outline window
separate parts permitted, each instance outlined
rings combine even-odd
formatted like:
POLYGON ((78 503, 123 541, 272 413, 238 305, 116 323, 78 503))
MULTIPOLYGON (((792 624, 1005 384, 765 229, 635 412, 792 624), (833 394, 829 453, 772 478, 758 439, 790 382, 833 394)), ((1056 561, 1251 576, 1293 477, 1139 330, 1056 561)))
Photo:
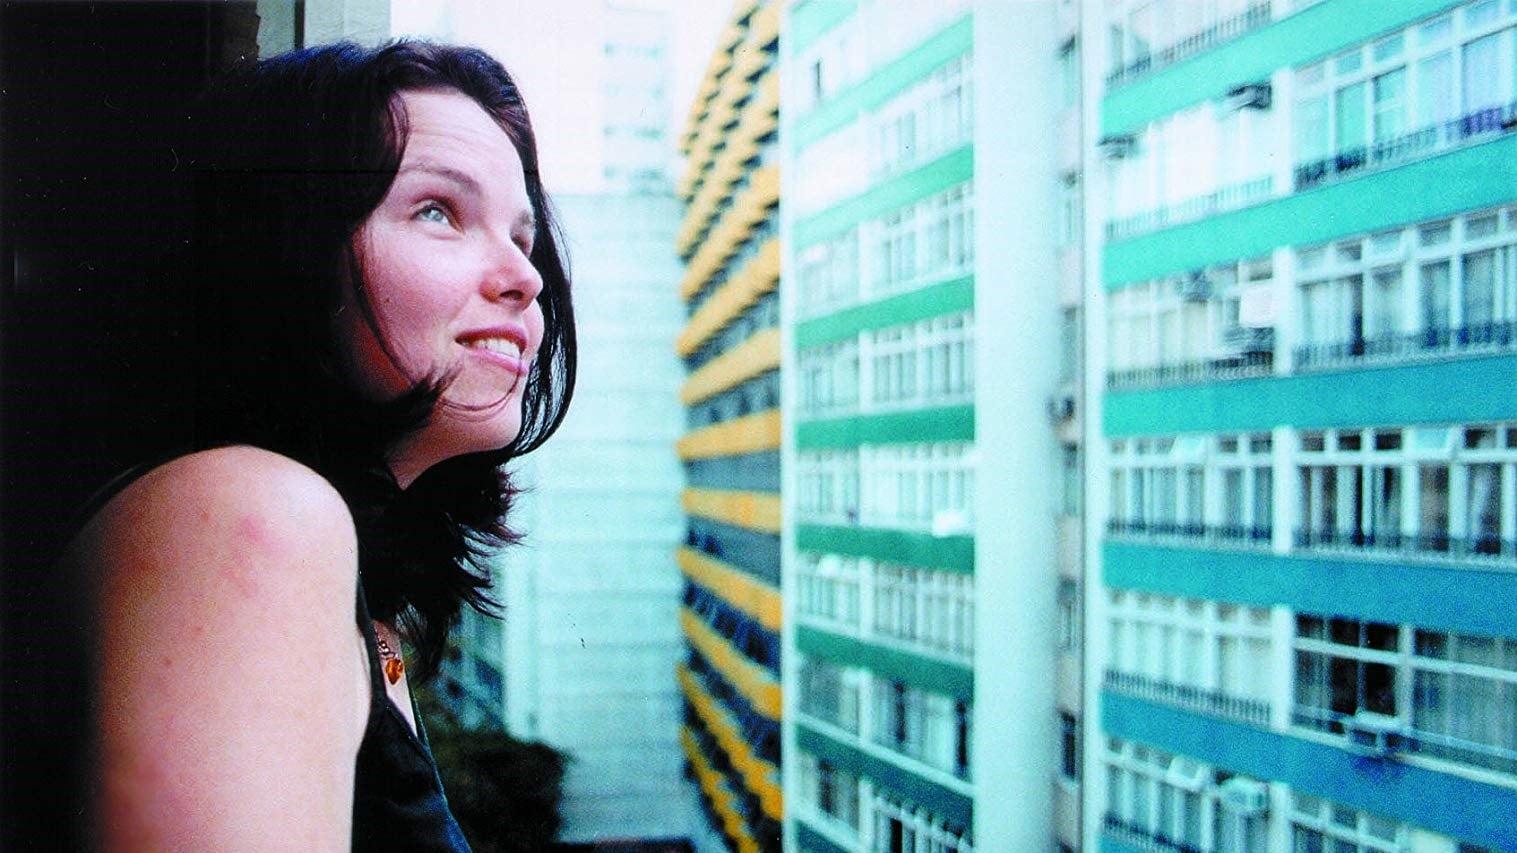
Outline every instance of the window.
POLYGON ((972 742, 970 705, 963 701, 876 676, 874 686, 873 741, 904 755, 966 779, 970 772, 969 754, 972 742))
POLYGON ((1335 364, 1367 358, 1404 358, 1442 350, 1482 349, 1517 346, 1517 208, 1513 209, 1476 212, 1457 218, 1350 238, 1328 246, 1305 247, 1297 251, 1303 344, 1296 354, 1301 367, 1335 364))
POLYGON ((1269 723, 1269 686, 1272 670, 1271 655, 1270 610, 1197 599, 1186 599, 1117 590, 1110 593, 1106 688, 1263 726, 1269 723))
POLYGON ((1059 48, 1058 57, 1060 88, 1060 100, 1059 105, 1061 109, 1068 109, 1078 104, 1080 95, 1080 53, 1077 39, 1071 38, 1059 48))
POLYGON ((800 664, 799 705, 803 713, 852 733, 858 733, 861 688, 865 675, 861 670, 840 667, 828 661, 807 656, 802 658, 800 664))
POLYGON ((1264 815, 1222 805, 1220 794, 1226 787, 1245 786, 1262 789, 1259 782, 1215 770, 1194 759, 1114 738, 1108 740, 1106 756, 1107 784, 1107 810, 1104 827, 1120 839, 1142 848, 1152 848, 1227 851, 1231 853, 1265 853, 1268 849, 1264 815), (1214 843, 1207 845, 1206 834, 1213 834, 1214 843))
POLYGON ((1298 455, 1301 525, 1296 534, 1298 546, 1312 548, 1375 548, 1411 551, 1466 559, 1516 561, 1517 501, 1510 496, 1517 480, 1517 431, 1512 425, 1490 424, 1301 433, 1298 455))
POLYGON ((801 800, 816 813, 857 832, 860 825, 860 789, 858 776, 850 772, 836 767, 824 759, 820 759, 801 751, 798 755, 798 774, 800 781, 801 800))
POLYGON ((1077 582, 1069 579, 1061 579, 1058 586, 1058 641, 1060 651, 1068 653, 1077 651, 1079 647, 1080 621, 1080 612, 1079 589, 1077 582))
MULTIPOLYGON (((928 161, 971 141, 973 134, 973 107, 969 82, 972 77, 972 55, 966 54, 947 62, 921 82, 910 87, 884 104, 868 119, 873 135, 873 145, 869 161, 871 174, 878 177, 896 173, 928 161)), ((858 155, 859 148, 852 153, 857 161, 864 162, 858 155)))
POLYGON ((860 589, 859 582, 859 559, 832 555, 802 553, 799 558, 798 575, 798 610, 803 617, 845 628, 851 627, 857 629, 859 622, 860 589))
POLYGON ((862 524, 907 529, 928 529, 939 535, 966 533, 972 528, 974 504, 973 445, 961 443, 883 445, 863 448, 864 500, 862 524))
POLYGON ((857 338, 798 351, 796 361, 799 383, 800 397, 797 408, 802 417, 816 417, 846 413, 857 409, 859 401, 859 348, 857 338))
POLYGON ((1470 3, 1459 12, 1432 18, 1296 71, 1296 189, 1304 189, 1334 175, 1406 160, 1460 144, 1466 140, 1499 131, 1509 106, 1517 96, 1512 67, 1513 50, 1517 43, 1517 11, 1509 7, 1503 12, 1495 3, 1470 3))
POLYGON ((1297 617, 1296 644, 1297 669, 1294 720, 1297 725, 1334 734, 1353 735, 1365 720, 1374 721, 1377 729, 1394 732, 1400 739, 1391 746, 1425 756, 1517 776, 1517 638, 1501 638, 1434 631, 1408 626, 1302 614, 1297 617))
POLYGON ((1079 516, 1083 511, 1083 471, 1079 444, 1067 443, 1061 446, 1060 456, 1061 512, 1068 516, 1079 516))
POLYGON ((1224 0, 1202 3, 1191 0, 1129 0, 1113 10, 1109 48, 1108 85, 1114 85, 1166 66, 1268 23, 1271 17, 1269 4, 1244 0, 1224 0))
POLYGON ((910 289, 967 272, 973 264, 973 202, 971 185, 966 183, 895 210, 864 225, 874 249, 868 281, 872 294, 885 294, 910 289))
POLYGON ((860 486, 859 455, 857 450, 809 451, 798 454, 796 460, 797 504, 796 508, 799 516, 810 522, 858 523, 860 514, 860 486))
POLYGON ((1275 318, 1272 303, 1273 259, 1267 255, 1121 288, 1108 294, 1108 384, 1112 389, 1205 381, 1269 373, 1273 364, 1275 318))
POLYGON ((802 553, 798 575, 799 612, 803 621, 825 623, 830 628, 882 640, 964 660, 972 657, 974 645, 974 576, 953 571, 913 567, 865 559, 802 553), (859 626, 860 613, 873 614, 867 624, 859 626))
POLYGON ((858 233, 855 228, 844 233, 808 247, 798 252, 798 312, 803 316, 811 316, 849 304, 857 299, 859 292, 859 272, 858 233))
POLYGON ((1223 543, 1263 547, 1269 543, 1273 530, 1272 436, 1267 433, 1238 435, 1159 437, 1113 442, 1110 459, 1111 507, 1109 528, 1112 533, 1204 538, 1223 543))
POLYGON ((1362 812, 1321 798, 1293 792, 1290 815, 1293 850, 1299 853, 1377 853, 1396 853, 1409 848, 1408 828, 1405 824, 1367 812, 1362 812))
POLYGON ((873 409, 907 406, 939 405, 967 400, 973 389, 973 314, 964 312, 867 332, 862 337, 872 376, 872 386, 868 401, 873 409))
POLYGON ((1079 723, 1073 715, 1065 712, 1060 712, 1061 744, 1061 775, 1069 781, 1078 782, 1080 774, 1079 737, 1079 723))
POLYGON ((877 563, 874 569, 873 596, 874 630, 877 635, 944 652, 966 659, 972 657, 974 633, 974 577, 970 575, 946 571, 908 567, 889 563, 877 563))
POLYGON ((1082 359, 1081 313, 1078 306, 1068 306, 1063 309, 1061 315, 1060 348, 1060 382, 1066 384, 1078 381, 1082 359))
POLYGON ((1172 114, 1134 132, 1132 147, 1121 156, 1108 160, 1107 238, 1121 239, 1263 201, 1273 194, 1273 175, 1267 166, 1274 158, 1275 137, 1269 112, 1251 108, 1235 108, 1224 101, 1206 103, 1172 114))
POLYGON ((972 853, 972 843, 969 828, 960 826, 936 815, 927 809, 876 789, 869 803, 870 821, 873 831, 872 853, 972 853))

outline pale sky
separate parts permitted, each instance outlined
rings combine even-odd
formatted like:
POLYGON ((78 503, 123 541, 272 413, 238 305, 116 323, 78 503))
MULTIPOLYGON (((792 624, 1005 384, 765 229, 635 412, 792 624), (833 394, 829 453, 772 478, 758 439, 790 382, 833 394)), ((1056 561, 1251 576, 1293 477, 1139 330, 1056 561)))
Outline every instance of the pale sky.
MULTIPOLYGON (((499 58, 516 79, 531 110, 538 139, 545 185, 554 193, 596 192, 600 187, 601 103, 600 99, 602 48, 601 10, 610 5, 668 10, 670 19, 669 139, 672 151, 717 38, 735 5, 729 0, 449 0, 391 0, 391 29, 394 36, 412 35, 477 45, 499 58)), ((679 169, 671 169, 671 179, 678 178, 679 169)))

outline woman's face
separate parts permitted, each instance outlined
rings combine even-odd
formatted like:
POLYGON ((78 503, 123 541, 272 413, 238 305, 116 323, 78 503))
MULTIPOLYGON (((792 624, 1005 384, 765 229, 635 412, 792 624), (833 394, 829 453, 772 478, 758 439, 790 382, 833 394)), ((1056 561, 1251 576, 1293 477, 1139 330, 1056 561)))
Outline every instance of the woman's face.
POLYGON ((408 91, 400 95, 410 130, 396 180, 355 237, 367 295, 378 329, 370 328, 350 291, 339 316, 339 334, 362 391, 378 399, 390 399, 433 377, 453 375, 429 423, 391 452, 390 466, 403 486, 434 464, 460 454, 497 449, 510 443, 520 432, 523 388, 543 334, 543 314, 536 300, 543 282, 529 259, 536 228, 520 159, 509 137, 475 101, 454 90, 408 91))

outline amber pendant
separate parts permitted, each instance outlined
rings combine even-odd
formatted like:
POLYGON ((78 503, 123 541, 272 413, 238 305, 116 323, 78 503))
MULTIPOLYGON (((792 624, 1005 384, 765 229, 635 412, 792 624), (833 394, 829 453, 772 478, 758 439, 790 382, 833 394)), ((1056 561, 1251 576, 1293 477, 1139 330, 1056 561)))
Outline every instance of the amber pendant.
POLYGON ((395 684, 402 677, 404 670, 404 664, 402 660, 397 657, 392 657, 383 661, 384 672, 390 684, 395 684))

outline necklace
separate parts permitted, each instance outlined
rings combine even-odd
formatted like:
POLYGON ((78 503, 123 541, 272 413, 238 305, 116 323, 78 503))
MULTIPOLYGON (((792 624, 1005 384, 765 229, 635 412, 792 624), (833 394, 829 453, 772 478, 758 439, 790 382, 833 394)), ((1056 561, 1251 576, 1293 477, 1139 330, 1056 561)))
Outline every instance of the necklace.
POLYGON ((376 638, 379 654, 381 658, 383 671, 390 684, 396 683, 404 673, 404 662, 402 658, 389 644, 379 632, 379 627, 376 622, 376 638))

